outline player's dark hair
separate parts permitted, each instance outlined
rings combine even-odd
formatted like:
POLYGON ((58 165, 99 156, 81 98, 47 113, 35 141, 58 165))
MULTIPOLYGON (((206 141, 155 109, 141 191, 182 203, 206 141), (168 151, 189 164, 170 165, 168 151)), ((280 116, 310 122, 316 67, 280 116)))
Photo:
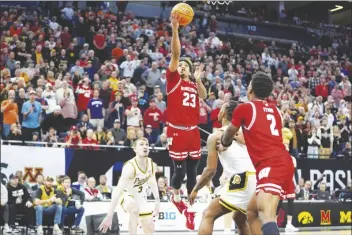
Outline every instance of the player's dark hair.
POLYGON ((262 72, 258 72, 254 74, 252 78, 251 84, 254 95, 259 99, 264 99, 270 96, 271 92, 273 91, 274 85, 273 81, 272 80, 266 73, 262 72))
POLYGON ((230 99, 228 103, 227 102, 225 111, 226 119, 230 121, 232 118, 232 116, 233 112, 238 105, 238 102, 232 99, 230 99))

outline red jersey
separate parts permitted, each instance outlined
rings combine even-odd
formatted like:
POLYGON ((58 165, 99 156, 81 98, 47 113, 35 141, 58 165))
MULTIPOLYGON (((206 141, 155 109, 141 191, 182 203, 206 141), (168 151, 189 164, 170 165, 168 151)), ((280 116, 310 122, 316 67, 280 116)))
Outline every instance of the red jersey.
POLYGON ((181 78, 177 70, 174 72, 170 72, 168 68, 166 73, 167 81, 167 107, 168 113, 167 122, 168 122, 174 125, 187 127, 190 126, 196 126, 199 122, 199 98, 198 93, 197 86, 194 82, 190 81, 186 81, 181 78))
POLYGON ((88 87, 84 87, 83 85, 79 85, 76 90, 77 96, 77 107, 78 111, 83 111, 87 109, 87 106, 89 101, 92 96, 92 90, 88 87))
POLYGON ((152 109, 154 108, 149 107, 144 113, 143 122, 145 126, 150 125, 153 127, 151 128, 160 128, 160 122, 163 121, 163 113, 157 108, 152 109))
POLYGON ((283 160, 283 161, 290 160, 291 158, 283 143, 282 132, 282 119, 281 114, 277 107, 264 101, 254 101, 241 104, 234 110, 232 118, 232 124, 237 127, 243 127, 243 134, 245 139, 248 152, 256 169, 260 162, 272 158, 276 158, 278 161, 283 160))

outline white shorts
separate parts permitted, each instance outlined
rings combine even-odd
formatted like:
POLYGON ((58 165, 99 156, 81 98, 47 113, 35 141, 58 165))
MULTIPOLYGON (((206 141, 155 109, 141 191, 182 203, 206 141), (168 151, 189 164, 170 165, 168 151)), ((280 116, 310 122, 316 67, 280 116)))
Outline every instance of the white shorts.
POLYGON ((127 213, 128 213, 128 208, 132 206, 138 206, 139 208, 139 218, 142 219, 152 216, 153 210, 150 206, 149 207, 147 201, 146 197, 144 197, 137 195, 130 195, 129 193, 125 192, 124 192, 122 198, 121 196, 120 204, 123 210, 127 213))
POLYGON ((243 172, 245 173, 236 174, 232 175, 230 179, 223 188, 220 193, 220 204, 227 209, 231 211, 241 211, 242 213, 246 213, 247 207, 250 200, 252 196, 256 190, 256 176, 255 172, 243 172))

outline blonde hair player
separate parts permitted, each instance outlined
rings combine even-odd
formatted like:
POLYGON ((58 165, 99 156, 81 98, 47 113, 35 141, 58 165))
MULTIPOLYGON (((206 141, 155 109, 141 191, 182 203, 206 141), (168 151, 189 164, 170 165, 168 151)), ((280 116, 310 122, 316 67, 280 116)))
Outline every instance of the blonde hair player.
POLYGON ((153 234, 155 230, 154 225, 153 217, 159 213, 160 202, 157 183, 155 176, 155 172, 158 166, 148 157, 149 151, 149 141, 145 138, 140 138, 135 141, 133 146, 136 156, 124 164, 119 182, 117 186, 113 191, 112 196, 112 200, 109 206, 108 214, 99 227, 99 230, 105 233, 111 228, 112 222, 113 214, 118 203, 120 203, 125 212, 129 214, 129 233, 133 235, 137 234, 138 223, 140 223, 145 234, 153 234), (152 211, 148 210, 147 203, 147 192, 148 184, 155 198, 155 203, 154 216, 152 211))
MULTIPOLYGON (((207 165, 194 189, 189 197, 190 204, 193 204, 199 190, 209 182, 214 176, 216 172, 218 157, 223 167, 224 174, 230 178, 220 193, 220 197, 213 200, 203 213, 203 217, 198 232, 199 235, 207 235, 212 234, 214 222, 217 218, 233 211, 233 218, 239 230, 239 234, 251 234, 250 229, 247 223, 246 209, 252 195, 256 189, 256 180, 255 169, 252 163, 246 148, 244 138, 241 132, 235 135, 232 143, 227 150, 219 152, 217 149, 217 143, 224 131, 228 126, 232 118, 232 114, 238 103, 235 101, 231 100, 224 104, 217 118, 222 122, 222 128, 209 136, 207 143, 208 150, 207 165)), ((258 230, 256 234, 261 233, 258 230)))

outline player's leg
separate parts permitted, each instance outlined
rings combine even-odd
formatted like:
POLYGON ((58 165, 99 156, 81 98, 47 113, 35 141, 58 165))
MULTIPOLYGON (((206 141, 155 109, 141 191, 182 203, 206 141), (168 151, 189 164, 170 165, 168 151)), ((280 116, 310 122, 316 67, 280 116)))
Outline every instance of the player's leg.
POLYGON ((199 163, 199 159, 193 159, 189 157, 186 161, 187 169, 186 168, 187 176, 187 180, 186 184, 187 190, 188 195, 190 195, 197 182, 197 170, 199 163))
POLYGON ((227 208, 226 208, 220 204, 220 198, 215 198, 217 199, 212 200, 209 206, 203 211, 203 215, 202 220, 199 227, 198 234, 199 235, 211 235, 213 231, 213 228, 215 220, 221 216, 230 212, 232 211, 227 208))
POLYGON ((139 215, 140 207, 139 202, 138 202, 131 197, 129 196, 125 196, 121 203, 122 208, 129 214, 129 233, 132 235, 133 235, 137 234, 138 224, 139 215))
POLYGON ((261 190, 257 195, 256 199, 259 218, 262 224, 262 231, 263 235, 280 235, 279 230, 277 226, 276 219, 276 211, 280 200, 280 196, 265 192, 265 191, 261 190))
POLYGON ((223 216, 224 224, 224 232, 226 232, 226 233, 231 231, 232 227, 233 219, 232 213, 229 213, 223 216))
POLYGON ((155 225, 152 214, 144 216, 143 216, 139 218, 141 224, 145 235, 150 235, 154 234, 155 230, 155 225))
MULTIPOLYGON (((176 202, 177 203, 181 202, 181 195, 180 189, 183 181, 186 175, 187 167, 186 160, 178 161, 180 160, 173 160, 174 171, 173 175, 171 179, 171 184, 173 188, 173 196, 172 200, 176 202)), ((179 212, 182 213, 182 211, 179 212)))
POLYGON ((247 215, 240 211, 236 211, 233 215, 233 219, 235 222, 238 229, 239 235, 250 235, 251 233, 250 227, 249 226, 247 222, 247 215))
POLYGON ((262 235, 261 225, 261 221, 260 221, 257 208, 256 193, 253 193, 248 205, 247 208, 246 215, 247 213, 247 218, 251 232, 254 235, 262 235))

